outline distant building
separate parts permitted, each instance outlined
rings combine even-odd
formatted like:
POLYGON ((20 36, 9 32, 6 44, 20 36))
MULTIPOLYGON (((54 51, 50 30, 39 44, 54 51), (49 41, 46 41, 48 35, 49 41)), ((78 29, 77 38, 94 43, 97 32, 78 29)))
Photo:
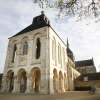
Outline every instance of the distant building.
POLYGON ((78 71, 82 74, 95 73, 96 73, 96 67, 95 67, 93 59, 87 59, 89 60, 76 61, 75 62, 75 66, 78 71))
POLYGON ((99 90, 100 88, 100 73, 90 73, 88 74, 84 74, 79 76, 75 81, 75 86, 76 90, 88 90, 93 86, 97 89, 95 90, 99 90))

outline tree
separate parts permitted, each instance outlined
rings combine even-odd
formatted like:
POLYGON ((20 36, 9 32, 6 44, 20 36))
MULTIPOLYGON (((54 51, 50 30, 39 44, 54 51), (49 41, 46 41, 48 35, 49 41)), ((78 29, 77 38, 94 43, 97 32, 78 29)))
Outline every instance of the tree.
MULTIPOLYGON (((98 17, 100 15, 99 11, 100 7, 100 1, 98 0, 96 3, 95 0, 93 0, 89 3, 88 3, 87 7, 84 3, 84 0, 83 1, 81 0, 38 0, 38 3, 41 8, 45 8, 49 7, 50 8, 51 7, 56 8, 60 11, 58 12, 59 14, 58 13, 59 17, 62 13, 66 13, 64 14, 68 16, 71 15, 78 15, 79 17, 86 16, 84 17, 91 16, 98 17), (50 3, 53 2, 52 4, 50 3)), ((35 1, 36 3, 36 0, 35 1)))

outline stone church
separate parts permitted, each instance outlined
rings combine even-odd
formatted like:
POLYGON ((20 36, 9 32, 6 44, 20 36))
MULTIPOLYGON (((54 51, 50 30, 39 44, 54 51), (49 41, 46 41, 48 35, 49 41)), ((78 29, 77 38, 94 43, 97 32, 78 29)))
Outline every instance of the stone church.
POLYGON ((27 27, 15 35, 9 38, 9 42, 7 51, 7 55, 5 65, 2 82, 2 92, 21 93, 31 93, 36 94, 34 93, 45 94, 49 94, 62 93, 67 91, 74 90, 74 79, 78 77, 80 74, 75 68, 74 57, 72 52, 70 49, 68 43, 67 46, 54 30, 51 26, 50 23, 49 19, 47 18, 43 12, 41 12, 41 15, 35 17, 33 20, 32 24, 27 27))

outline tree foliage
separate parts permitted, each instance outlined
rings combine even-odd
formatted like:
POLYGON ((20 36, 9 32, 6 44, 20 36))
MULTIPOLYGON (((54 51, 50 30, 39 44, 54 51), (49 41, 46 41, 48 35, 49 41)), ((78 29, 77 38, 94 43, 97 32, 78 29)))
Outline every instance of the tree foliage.
POLYGON ((94 1, 96 0, 33 0, 34 3, 38 3, 41 8, 52 8, 50 7, 59 9, 59 13, 58 11, 59 15, 58 13, 59 17, 63 12, 66 16, 73 15, 78 15, 79 17, 86 16, 84 17, 91 16, 98 17, 100 14, 100 9, 99 11, 100 7, 100 1, 98 0, 94 1))

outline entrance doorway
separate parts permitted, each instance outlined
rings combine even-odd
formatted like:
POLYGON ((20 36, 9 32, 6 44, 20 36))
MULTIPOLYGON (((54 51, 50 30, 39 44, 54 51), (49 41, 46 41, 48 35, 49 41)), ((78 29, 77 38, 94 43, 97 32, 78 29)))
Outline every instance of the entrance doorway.
POLYGON ((11 69, 9 72, 8 70, 7 77, 8 82, 7 80, 8 87, 8 91, 11 92, 13 91, 14 85, 14 73, 11 69))

